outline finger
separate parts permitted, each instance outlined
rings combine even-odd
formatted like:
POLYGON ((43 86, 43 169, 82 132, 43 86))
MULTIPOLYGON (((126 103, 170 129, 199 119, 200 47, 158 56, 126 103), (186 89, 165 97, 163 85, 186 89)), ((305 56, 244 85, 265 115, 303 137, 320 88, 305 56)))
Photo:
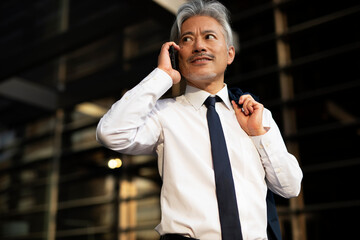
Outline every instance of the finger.
POLYGON ((253 105, 253 109, 255 110, 259 110, 257 109, 262 110, 264 109, 264 108, 263 104, 259 103, 255 101, 253 105))
POLYGON ((170 47, 170 46, 174 46, 175 50, 179 51, 180 50, 180 46, 178 45, 174 42, 167 42, 162 45, 162 50, 166 50, 169 51, 170 47))
POLYGON ((243 104, 243 103, 245 100, 250 99, 254 100, 250 94, 243 94, 245 95, 241 95, 239 99, 239 103, 242 104, 243 104))
POLYGON ((174 46, 174 49, 178 51, 180 50, 180 47, 174 42, 167 42, 163 44, 160 51, 160 55, 163 55, 170 56, 169 51, 171 46, 174 46))
POLYGON ((254 104, 255 104, 254 100, 249 100, 248 105, 249 114, 252 114, 254 111, 254 104))
POLYGON ((180 50, 180 46, 174 42, 169 42, 171 43, 170 47, 171 45, 174 46, 175 50, 179 51, 180 50))
POLYGON ((170 54, 169 52, 170 46, 174 46, 175 49, 177 49, 180 47, 174 42, 167 42, 162 45, 158 59, 158 67, 159 67, 164 70, 171 70, 171 65, 170 54))
POLYGON ((247 116, 248 115, 252 113, 254 109, 253 108, 253 100, 249 98, 246 98, 244 101, 243 106, 244 112, 247 116))
POLYGON ((262 123, 262 119, 264 108, 264 106, 262 104, 258 103, 253 106, 254 110, 254 114, 252 115, 255 115, 256 118, 259 118, 259 123, 262 123))
POLYGON ((235 112, 236 118, 237 116, 238 122, 240 119, 240 122, 243 122, 244 118, 246 118, 246 117, 243 111, 242 112, 242 108, 239 107, 233 99, 231 102, 235 112))
POLYGON ((170 51, 169 53, 170 46, 174 46, 175 49, 180 49, 180 47, 174 42, 167 42, 162 45, 159 56, 158 57, 158 68, 164 71, 173 79, 173 84, 178 83, 181 79, 181 77, 180 72, 172 68, 170 56, 170 51))

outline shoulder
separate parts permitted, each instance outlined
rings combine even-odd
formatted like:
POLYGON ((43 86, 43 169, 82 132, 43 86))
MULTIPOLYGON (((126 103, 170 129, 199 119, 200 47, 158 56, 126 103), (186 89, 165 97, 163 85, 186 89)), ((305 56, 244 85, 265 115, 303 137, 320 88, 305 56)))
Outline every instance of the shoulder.
POLYGON ((176 100, 173 98, 162 98, 164 99, 159 99, 156 103, 156 107, 160 109, 167 108, 165 107, 170 107, 176 103, 176 100))
POLYGON ((189 104, 184 96, 178 96, 180 97, 172 98, 166 98, 158 100, 156 104, 155 108, 158 113, 158 114, 163 116, 165 115, 169 115, 180 114, 184 112, 184 108, 189 104))
POLYGON ((164 98, 157 101, 156 106, 160 108, 166 108, 175 106, 179 105, 183 105, 187 102, 185 97, 183 95, 173 98, 164 98))

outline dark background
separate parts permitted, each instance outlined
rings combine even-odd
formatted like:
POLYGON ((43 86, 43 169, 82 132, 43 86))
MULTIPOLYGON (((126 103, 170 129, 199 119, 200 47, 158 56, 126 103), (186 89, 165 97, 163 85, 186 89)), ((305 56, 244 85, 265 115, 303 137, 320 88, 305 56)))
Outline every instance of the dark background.
MULTIPOLYGON (((159 239, 153 228, 159 223, 159 190, 161 185, 155 158, 151 156, 124 156, 104 148, 95 141, 95 129, 100 118, 114 102, 155 68, 161 45, 168 40, 174 14, 152 1, 86 0, 1 0, 0 8, 0 239, 12 240, 19 239, 90 239, 159 239), (109 159, 119 158, 124 162, 120 168, 112 169, 107 166, 109 159)), ((226 80, 229 86, 238 86, 257 95, 272 113, 280 128, 290 152, 297 156, 304 173, 302 194, 297 198, 290 200, 276 198, 284 239, 304 240, 325 239, 354 239, 358 234, 358 217, 360 213, 360 196, 358 188, 360 133, 358 100, 360 87, 360 33, 358 25, 360 21, 360 5, 358 1, 236 0, 224 2, 232 14, 232 27, 237 34, 240 45, 234 63, 227 69, 226 80)), ((182 84, 168 92, 165 97, 180 93, 182 84)))

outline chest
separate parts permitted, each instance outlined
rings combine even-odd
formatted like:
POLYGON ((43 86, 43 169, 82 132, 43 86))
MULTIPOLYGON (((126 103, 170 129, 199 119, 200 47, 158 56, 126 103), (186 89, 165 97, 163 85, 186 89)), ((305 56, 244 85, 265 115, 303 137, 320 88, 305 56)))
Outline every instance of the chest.
MULTIPOLYGON (((207 108, 203 107, 197 110, 190 106, 182 105, 168 110, 160 119, 163 130, 162 137, 165 154, 174 158, 179 155, 183 163, 187 162, 189 165, 193 165, 195 161, 199 161, 212 169, 211 146, 206 114, 207 108)), ((258 172, 262 167, 258 153, 251 139, 241 128, 236 119, 234 111, 230 111, 225 106, 221 106, 216 108, 221 122, 231 163, 235 172, 242 175, 251 174, 251 172, 258 172)))

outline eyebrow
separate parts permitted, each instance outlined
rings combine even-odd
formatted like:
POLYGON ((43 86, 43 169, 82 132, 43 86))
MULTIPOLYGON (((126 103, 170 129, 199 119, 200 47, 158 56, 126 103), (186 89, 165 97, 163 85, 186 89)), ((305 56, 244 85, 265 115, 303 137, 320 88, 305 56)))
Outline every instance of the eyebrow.
MULTIPOLYGON (((216 34, 218 33, 213 30, 205 30, 200 33, 203 35, 210 33, 216 34)), ((187 32, 186 32, 180 35, 180 40, 183 36, 188 35, 194 35, 194 32, 189 31, 187 32)))

